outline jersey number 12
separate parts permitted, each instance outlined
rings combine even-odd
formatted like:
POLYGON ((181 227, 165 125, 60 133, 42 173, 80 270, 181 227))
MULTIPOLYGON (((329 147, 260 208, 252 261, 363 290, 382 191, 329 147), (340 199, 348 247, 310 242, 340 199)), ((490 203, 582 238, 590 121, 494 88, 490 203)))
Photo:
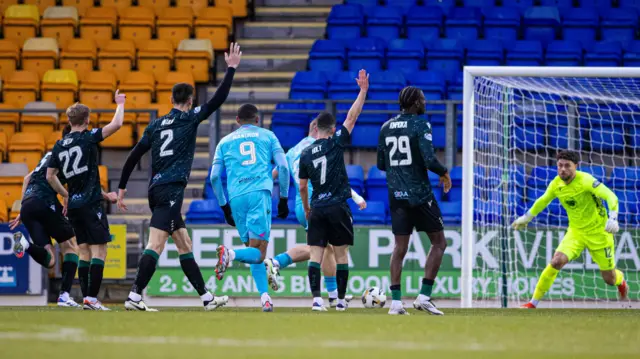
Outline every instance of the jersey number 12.
POLYGON ((408 136, 401 136, 397 137, 386 137, 385 142, 387 146, 391 145, 391 149, 389 151, 389 157, 391 167, 400 166, 407 166, 412 164, 412 157, 409 138, 408 136), (405 158, 398 160, 392 159, 398 150, 405 158))

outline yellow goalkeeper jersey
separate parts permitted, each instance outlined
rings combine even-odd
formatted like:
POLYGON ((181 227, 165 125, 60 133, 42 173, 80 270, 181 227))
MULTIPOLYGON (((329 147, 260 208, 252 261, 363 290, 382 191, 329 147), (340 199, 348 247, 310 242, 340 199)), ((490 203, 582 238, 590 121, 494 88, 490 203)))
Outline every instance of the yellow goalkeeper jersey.
POLYGON ((607 213, 602 201, 604 198, 610 211, 618 211, 618 199, 612 191, 588 173, 576 171, 576 177, 567 185, 558 175, 552 180, 544 194, 539 198, 535 202, 529 211, 530 215, 535 216, 547 207, 554 198, 558 198, 561 204, 565 210, 569 219, 569 229, 583 233, 598 233, 603 231, 608 218, 607 213))

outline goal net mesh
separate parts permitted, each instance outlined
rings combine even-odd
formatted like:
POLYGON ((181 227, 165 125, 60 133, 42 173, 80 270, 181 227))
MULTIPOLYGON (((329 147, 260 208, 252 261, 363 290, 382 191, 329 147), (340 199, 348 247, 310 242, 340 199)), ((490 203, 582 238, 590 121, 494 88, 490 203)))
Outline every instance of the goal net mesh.
MULTIPOLYGON (((620 200, 619 218, 621 230, 615 235, 615 256, 617 267, 623 271, 631 288, 630 299, 636 302, 640 296, 638 243, 640 206, 639 197, 640 173, 638 151, 640 147, 640 79, 626 78, 530 77, 475 77, 473 85, 474 137, 474 208, 473 229, 475 237, 473 277, 473 306, 501 306, 516 307, 530 299, 540 274, 549 262, 567 229, 568 221, 565 211, 556 198, 525 230, 515 231, 509 226, 517 216, 522 215, 545 190, 550 181, 556 176, 555 153, 562 149, 578 150, 582 159, 577 169, 591 174, 614 191, 620 200)), ((627 304, 618 301, 616 288, 608 285, 602 280, 598 267, 585 249, 580 257, 565 266, 541 302, 542 307, 617 307, 627 304)))

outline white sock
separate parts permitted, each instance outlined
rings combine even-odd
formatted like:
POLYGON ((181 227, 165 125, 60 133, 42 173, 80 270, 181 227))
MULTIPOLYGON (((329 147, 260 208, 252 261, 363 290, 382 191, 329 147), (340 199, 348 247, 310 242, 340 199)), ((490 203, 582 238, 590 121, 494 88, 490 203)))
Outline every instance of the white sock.
POLYGON ((142 298, 140 294, 134 292, 130 292, 128 296, 129 299, 135 302, 137 302, 141 301, 142 298))
POLYGON ((403 306, 403 305, 402 301, 398 300, 392 300, 391 307, 394 308, 402 308, 403 306))
POLYGON ((530 301, 533 305, 537 307, 539 303, 539 300, 534 299, 530 299, 532 300, 530 301))
POLYGON ((430 297, 422 294, 419 294, 418 298, 417 296, 418 301, 422 302, 425 301, 429 301, 430 299, 430 297))
POLYGON ((346 300, 344 299, 338 299, 338 305, 342 305, 346 307, 346 300))
POLYGON ((280 267, 280 264, 278 260, 276 259, 272 259, 273 265, 278 268, 280 267))
POLYGON ((90 297, 88 296, 84 298, 88 300, 91 302, 96 302, 97 300, 98 299, 94 297, 90 297))
POLYGON ((234 250, 232 249, 228 249, 229 253, 229 260, 230 262, 234 260, 236 255, 234 250))
POLYGON ((20 243, 25 251, 30 247, 30 243, 29 242, 26 238, 22 237, 20 240, 20 243))
POLYGON ((261 296, 261 302, 263 306, 267 301, 271 302, 272 301, 268 293, 263 293, 261 296))
POLYGON ((339 291, 335 290, 333 291, 332 291, 328 293, 328 297, 331 299, 337 299, 338 297, 338 292, 339 291))
POLYGON ((212 301, 214 298, 213 294, 209 293, 211 292, 206 292, 206 293, 200 296, 201 300, 204 302, 212 301))
POLYGON ((64 301, 68 301, 69 299, 69 293, 67 292, 60 292, 59 297, 59 299, 62 299, 64 301))
POLYGON ((314 297, 313 299, 313 303, 316 304, 316 303, 320 305, 323 305, 323 299, 320 297, 314 297))

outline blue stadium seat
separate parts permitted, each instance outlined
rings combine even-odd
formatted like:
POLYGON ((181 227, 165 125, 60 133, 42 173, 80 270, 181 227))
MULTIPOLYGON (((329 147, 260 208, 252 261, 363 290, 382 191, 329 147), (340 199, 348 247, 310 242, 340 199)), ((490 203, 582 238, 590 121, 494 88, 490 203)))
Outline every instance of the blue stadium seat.
POLYGON ((557 40, 550 43, 547 48, 546 59, 546 66, 580 66, 582 63, 582 48, 579 42, 573 41, 565 41, 557 40))
POLYGON ((301 124, 308 123, 313 114, 304 111, 308 110, 307 104, 303 103, 291 103, 285 102, 283 103, 277 103, 272 118, 272 122, 295 124, 301 124))
POLYGON ((446 91, 446 80, 442 73, 437 71, 420 71, 412 74, 407 78, 409 85, 411 85, 420 88, 423 92, 427 100, 440 100, 444 98, 446 91))
POLYGON ((424 40, 431 40, 439 38, 444 21, 444 13, 441 7, 429 7, 417 6, 412 8, 408 11, 406 20, 407 30, 407 36, 409 39, 424 40))
POLYGON ((384 202, 372 201, 367 201, 367 208, 363 210, 359 210, 359 208, 353 200, 348 200, 349 205, 352 213, 353 219, 354 224, 365 225, 381 225, 385 224, 386 216, 386 210, 384 202))
POLYGON ((629 41, 629 42, 625 44, 625 52, 623 56, 624 67, 640 67, 640 40, 629 41))
POLYGON ((629 146, 635 151, 640 151, 640 129, 637 124, 632 125, 634 126, 628 126, 631 128, 627 128, 627 132, 630 140, 629 146))
POLYGON ((381 70, 385 54, 385 44, 381 39, 375 38, 362 38, 360 39, 355 39, 349 42, 348 65, 348 69, 351 71, 358 71, 361 69, 365 69, 371 73, 381 70))
POLYGON ((540 41, 520 40, 522 41, 516 41, 513 46, 507 48, 506 63, 507 66, 539 66, 544 63, 543 54, 543 48, 540 41))
POLYGON ((290 148, 294 146, 305 136, 308 129, 308 121, 306 124, 280 123, 273 121, 271 125, 271 129, 279 140, 282 146, 285 150, 290 148))
MULTIPOLYGON (((433 141, 432 143, 435 149, 444 149, 446 146, 446 134, 447 136, 446 128, 444 124, 432 124, 432 129, 433 141)), ((456 148, 460 149, 462 142, 462 134, 463 132, 461 124, 456 127, 456 148)))
POLYGON ((447 81, 453 80, 458 73, 461 72, 461 68, 464 57, 464 46, 462 40, 448 39, 440 39, 426 43, 427 53, 426 57, 427 61, 427 69, 431 71, 437 71, 442 73, 447 81))
POLYGON ((329 80, 328 94, 328 98, 336 100, 355 100, 359 92, 359 88, 355 80, 357 77, 357 73, 353 71, 344 71, 335 73, 333 75, 329 80))
POLYGON ((601 41, 594 44, 593 48, 585 55, 584 60, 585 66, 617 67, 621 65, 622 59, 622 47, 620 43, 616 41, 601 41))
POLYGON ((292 81, 291 85, 290 98, 293 99, 323 99, 326 97, 327 81, 326 74, 323 72, 310 71, 308 72, 297 72, 292 81))
POLYGON ((544 44, 548 44, 556 38, 556 34, 560 26, 560 17, 558 9, 554 7, 534 7, 526 9, 524 16, 524 38, 527 40, 536 40, 540 41, 544 44))
POLYGON ((447 38, 452 39, 470 40, 477 39, 480 33, 482 25, 482 16, 479 8, 471 7, 466 7, 464 8, 453 8, 445 21, 445 34, 447 38))
POLYGON ((509 4, 507 5, 511 6, 516 7, 520 9, 523 13, 529 8, 535 6, 535 0, 511 0, 507 1, 503 1, 503 5, 509 4))
POLYGON ((347 165, 346 168, 347 174, 351 188, 355 190, 358 194, 362 195, 364 192, 364 171, 361 165, 347 165))
POLYGON ((561 10, 573 8, 573 0, 540 0, 540 5, 543 6, 554 6, 560 9, 561 10))
POLYGON ((621 124, 604 123, 586 120, 580 120, 582 129, 581 136, 582 147, 585 149, 590 149, 595 151, 614 152, 620 152, 624 151, 625 143, 625 135, 623 127, 621 124))
POLYGON ((608 9, 612 7, 612 0, 580 0, 579 2, 578 0, 579 6, 579 7, 584 8, 608 9))
POLYGON ((614 192, 618 198, 619 204, 619 221, 622 223, 634 224, 638 222, 638 217, 640 214, 640 194, 636 191, 617 190, 614 192))
POLYGON ((310 70, 315 71, 335 72, 343 70, 346 57, 346 48, 342 41, 336 40, 316 40, 314 43, 310 52, 308 63, 310 70))
POLYGON ((545 132, 543 126, 534 126, 528 125, 526 126, 519 126, 514 128, 513 133, 513 144, 517 149, 525 151, 536 151, 544 149, 545 145, 545 132))
POLYGON ((569 130, 567 126, 547 126, 548 146, 552 148, 568 148, 569 130))
POLYGON ((400 92, 406 85, 406 81, 401 72, 389 70, 390 71, 375 72, 370 74, 370 83, 368 95, 368 99, 373 100, 397 100, 400 92))
POLYGON ((463 2, 465 7, 470 7, 487 8, 491 8, 496 6, 496 1, 494 0, 464 0, 463 2))
POLYGON ((375 166, 370 167, 365 185, 368 200, 375 201, 379 201, 385 203, 385 206, 388 206, 388 189, 387 184, 386 173, 380 170, 375 166))
POLYGON ((462 218, 462 202, 439 202, 439 206, 443 217, 443 221, 444 221, 446 225, 453 225, 461 223, 462 218))
POLYGON ((414 6, 416 6, 418 2, 417 0, 385 0, 384 3, 388 6, 393 5, 401 8, 405 14, 414 6))
POLYGON ((345 4, 354 5, 361 5, 364 7, 368 7, 375 6, 379 4, 379 1, 377 0, 345 0, 344 2, 345 4))
POLYGON ((213 199, 214 200, 196 200, 192 201, 186 214, 186 218, 185 222, 189 224, 206 224, 223 223, 225 222, 222 210, 218 204, 217 200, 213 199))
POLYGON ((640 8, 640 0, 618 0, 618 6, 621 8, 636 8, 636 9, 640 8))
POLYGON ((504 48, 502 42, 499 40, 477 40, 470 43, 467 50, 466 65, 485 66, 499 66, 503 64, 504 58, 504 48))
POLYGON ((381 124, 379 123, 375 124, 371 123, 358 123, 351 134, 351 146, 356 148, 367 149, 372 149, 377 148, 381 124))
POLYGON ((610 188, 627 189, 637 191, 637 188, 640 183, 640 167, 614 167, 609 180, 608 179, 607 186, 610 188))
POLYGON ((443 197, 443 189, 439 184, 439 180, 440 182, 439 176, 434 173, 430 171, 428 171, 428 176, 429 180, 434 196, 437 201, 441 201, 443 197))
POLYGON ((458 201, 462 201, 462 168, 459 166, 450 169, 449 173, 452 181, 452 187, 448 195, 448 200, 453 202, 458 201))
POLYGON ((367 8, 366 32, 368 37, 375 37, 380 38, 388 42, 389 41, 400 37, 400 33, 403 23, 403 13, 402 9, 394 6, 374 6, 376 7, 367 8))
MULTIPOLYGON (((527 185, 532 188, 541 188, 544 190, 549 184, 557 175, 557 168, 554 166, 540 166, 538 167, 534 167, 527 181, 527 185)), ((534 200, 540 196, 536 196, 533 200, 534 200)), ((529 195, 529 200, 532 199, 529 195)))
POLYGON ((456 1, 454 0, 424 0, 424 4, 427 6, 437 6, 447 10, 455 6, 456 1))
POLYGON ((597 10, 594 8, 585 8, 581 9, 572 9, 563 14, 563 36, 564 40, 577 41, 581 43, 584 47, 588 46, 595 41, 599 25, 599 18, 597 10))
POLYGON ((606 170, 604 166, 594 165, 579 165, 577 169, 580 171, 590 174, 595 178, 602 182, 604 182, 606 178, 606 170))
POLYGON ((636 8, 612 8, 607 11, 602 18, 601 27, 601 35, 603 40, 626 42, 634 39, 638 26, 638 14, 636 8))
POLYGON ((521 19, 521 15, 519 9, 515 7, 493 7, 489 8, 483 8, 483 13, 485 18, 484 23, 484 35, 486 39, 495 39, 502 40, 507 47, 517 39, 520 27, 521 19))
POLYGON ((358 5, 334 5, 332 8, 327 21, 327 35, 329 39, 350 39, 359 38, 361 35, 364 22, 364 15, 362 6, 358 5))
POLYGON ((411 74, 418 71, 424 67, 424 48, 421 41, 417 40, 403 39, 394 39, 388 43, 387 60, 387 65, 388 69, 401 71, 405 74, 411 74))
MULTIPOLYGON (((502 216, 504 204, 504 201, 498 192, 491 192, 488 198, 478 197, 474 197, 474 202, 473 213, 475 222, 479 222, 483 225, 492 224, 500 224, 504 219, 502 216)), ((507 205, 512 204, 508 202, 507 205)))

